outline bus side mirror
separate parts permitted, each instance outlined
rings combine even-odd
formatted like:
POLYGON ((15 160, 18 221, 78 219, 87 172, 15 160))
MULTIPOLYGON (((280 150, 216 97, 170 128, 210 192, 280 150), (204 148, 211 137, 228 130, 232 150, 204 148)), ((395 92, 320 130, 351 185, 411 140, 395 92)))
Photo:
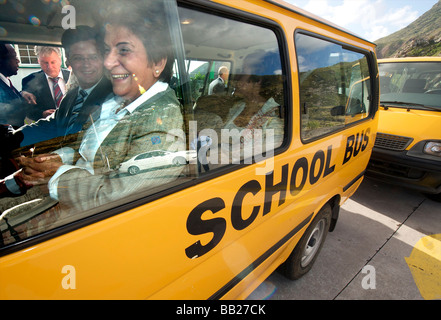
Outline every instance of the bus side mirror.
POLYGON ((337 107, 333 107, 330 112, 332 116, 336 116, 345 115, 345 106, 335 106, 337 107))

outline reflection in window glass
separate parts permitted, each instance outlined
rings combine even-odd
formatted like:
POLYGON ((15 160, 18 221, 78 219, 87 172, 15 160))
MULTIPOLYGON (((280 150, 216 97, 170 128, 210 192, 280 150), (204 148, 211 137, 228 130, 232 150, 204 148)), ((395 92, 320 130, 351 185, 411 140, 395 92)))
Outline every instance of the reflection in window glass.
MULTIPOLYGON (((0 202, 0 249, 34 236, 147 196, 157 194, 228 165, 258 161, 270 156, 283 144, 285 131, 284 79, 277 37, 272 30, 210 14, 182 8, 167 13, 163 1, 155 0, 131 1, 103 1, 99 0, 76 6, 77 17, 98 23, 99 30, 104 31, 104 39, 93 27, 82 25, 65 33, 60 40, 78 84, 71 87, 61 88, 62 101, 58 108, 42 109, 54 113, 48 118, 42 118, 22 127, 14 126, 4 133, 12 152, 2 157, 2 191, 0 202), (175 67, 182 57, 177 57, 170 37, 180 21, 185 49, 184 70, 175 67), (178 11, 180 20, 168 20, 178 11), (183 105, 183 101, 190 101, 190 106, 183 105), (182 83, 183 79, 189 79, 190 83, 182 83)), ((58 92, 54 82, 43 76, 44 70, 32 75, 28 91, 35 96, 44 94, 30 84, 52 87, 43 98, 52 103, 56 102, 52 93, 58 92)), ((2 101, 2 112, 19 105, 23 116, 37 105, 28 105, 24 97, 16 97, 17 101, 2 101)), ((10 124, 2 114, 2 124, 10 124)))
POLYGON ((284 137, 285 121, 284 116, 283 75, 278 41, 274 32, 265 28, 180 7, 180 15, 186 55, 189 61, 196 62, 207 61, 199 67, 200 73, 190 73, 190 83, 195 84, 192 88, 192 98, 198 97, 192 101, 194 121, 190 126, 190 143, 198 152, 198 171, 201 175, 225 165, 245 162, 250 163, 255 160, 262 159, 262 154, 266 151, 271 152, 282 144, 284 137))
POLYGON ((34 46, 28 45, 17 45, 18 50, 19 54, 19 59, 22 65, 23 64, 27 64, 25 65, 34 64, 38 64, 38 60, 34 50, 34 46))
POLYGON ((395 102, 402 103, 411 108, 421 108, 421 105, 424 105, 441 109, 441 62, 395 62, 379 63, 380 81, 381 89, 380 101, 391 103, 395 102))
POLYGON ((365 118, 369 115, 371 94, 369 71, 367 59, 363 54, 349 50, 337 44, 310 36, 299 33, 296 36, 296 46, 299 71, 301 118, 301 131, 302 139, 306 140, 326 134, 345 127, 348 124, 365 118))
MULTIPOLYGON (((49 48, 40 54, 48 63, 42 66, 42 71, 33 74, 26 78, 26 91, 44 104, 23 106, 24 97, 19 101, 23 112, 45 106, 53 115, 16 129, 11 145, 20 143, 20 148, 15 150, 8 158, 15 159, 15 164, 23 170, 15 173, 14 166, 10 163, 7 171, 3 165, 4 187, 1 202, 1 245, 5 246, 43 232, 115 206, 168 188, 185 176, 190 158, 186 153, 186 143, 182 108, 174 90, 169 86, 174 60, 170 33, 163 1, 135 1, 101 2, 86 3, 76 8, 78 16, 89 17, 91 21, 98 21, 104 32, 103 39, 97 28, 80 25, 64 32, 61 41, 79 85, 67 90, 68 72, 61 71, 61 57, 49 48), (136 159, 139 154, 152 153, 148 163, 136 159), (55 105, 60 95, 64 97, 61 103, 55 105)), ((5 101, 3 112, 15 104, 17 100, 5 101)))

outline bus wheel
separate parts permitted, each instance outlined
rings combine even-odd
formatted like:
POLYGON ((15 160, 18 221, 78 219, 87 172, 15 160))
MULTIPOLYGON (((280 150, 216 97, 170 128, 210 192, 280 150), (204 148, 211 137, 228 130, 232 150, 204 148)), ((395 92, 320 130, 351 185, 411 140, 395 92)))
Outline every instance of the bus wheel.
POLYGON ((311 223, 287 260, 282 266, 283 273, 288 278, 292 280, 298 279, 308 272, 310 271, 324 243, 329 229, 332 215, 332 210, 330 205, 326 204, 319 212, 311 223))

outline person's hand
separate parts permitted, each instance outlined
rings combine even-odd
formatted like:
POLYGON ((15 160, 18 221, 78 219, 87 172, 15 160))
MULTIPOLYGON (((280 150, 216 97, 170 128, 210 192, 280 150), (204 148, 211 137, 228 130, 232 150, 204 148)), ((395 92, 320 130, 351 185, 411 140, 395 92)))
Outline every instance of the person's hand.
POLYGON ((26 91, 22 91, 21 94, 24 99, 30 104, 36 104, 36 99, 35 95, 31 93, 26 91))
POLYGON ((20 179, 28 185, 33 185, 46 184, 49 180, 55 173, 62 164, 61 157, 57 154, 44 154, 32 158, 23 156, 15 159, 20 167, 22 168, 20 179))
POLYGON ((50 115, 54 113, 56 110, 57 109, 47 109, 49 110, 45 110, 43 113, 43 118, 45 118, 50 115))

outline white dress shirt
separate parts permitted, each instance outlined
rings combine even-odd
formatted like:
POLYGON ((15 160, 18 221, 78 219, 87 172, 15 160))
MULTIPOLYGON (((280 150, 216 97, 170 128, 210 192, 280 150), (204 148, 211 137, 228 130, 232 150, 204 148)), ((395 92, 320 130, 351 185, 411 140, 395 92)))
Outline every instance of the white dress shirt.
MULTIPOLYGON (((63 76, 62 70, 60 68, 60 71, 57 77, 59 77, 58 84, 58 85, 60 88, 63 95, 64 97, 66 93, 66 82, 63 76)), ((48 82, 51 93, 53 98, 54 98, 54 92, 53 88, 54 84, 52 80, 50 79, 53 77, 49 77, 46 73, 44 73, 48 82)))
POLYGON ((81 168, 86 170, 94 175, 93 163, 96 153, 100 151, 100 145, 112 130, 124 116, 127 112, 132 113, 142 104, 149 99, 160 92, 164 91, 168 88, 168 84, 163 82, 157 81, 152 87, 130 104, 117 112, 115 111, 122 106, 123 100, 120 96, 115 96, 103 103, 100 116, 98 120, 90 126, 84 136, 80 146, 79 153, 81 158, 73 165, 74 150, 66 147, 55 151, 61 157, 64 164, 56 172, 49 182, 49 191, 52 198, 58 200, 58 192, 57 192, 59 177, 64 173, 70 170, 81 168))
POLYGON ((0 78, 4 83, 8 85, 8 87, 10 87, 10 83, 8 78, 6 77, 1 73, 0 74, 0 78))

